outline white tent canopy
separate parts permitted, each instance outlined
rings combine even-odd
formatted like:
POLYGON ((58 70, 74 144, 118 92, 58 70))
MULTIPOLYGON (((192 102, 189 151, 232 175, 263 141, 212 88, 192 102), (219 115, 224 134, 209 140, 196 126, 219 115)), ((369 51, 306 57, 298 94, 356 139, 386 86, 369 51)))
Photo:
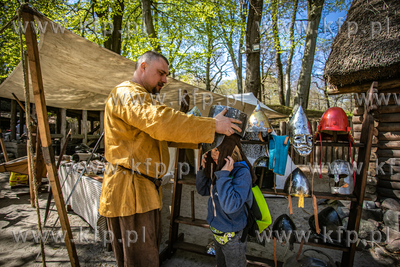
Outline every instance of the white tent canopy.
MULTIPOLYGON (((43 16, 35 17, 45 29, 44 33, 40 32, 39 48, 40 62, 45 93, 46 105, 59 108, 82 110, 104 110, 105 102, 111 90, 117 85, 124 81, 131 79, 135 68, 135 62, 128 59, 85 39, 66 29, 61 31, 62 27, 43 16)), ((212 104, 218 104, 226 105, 227 101, 232 104, 232 98, 209 92, 168 77, 168 82, 160 93, 165 96, 163 103, 176 109, 180 107, 180 95, 183 90, 187 90, 191 98, 190 109, 196 104, 204 116, 208 116, 208 110, 212 104)), ((0 97, 13 99, 11 92, 15 94, 19 99, 24 100, 24 92, 22 68, 21 62, 0 86, 0 97)), ((256 103, 254 96, 244 95, 246 100, 242 103, 239 98, 233 106, 250 115, 256 103)), ((270 118, 284 117, 286 116, 264 106, 264 110, 270 118)), ((34 101, 32 90, 30 100, 34 101)))

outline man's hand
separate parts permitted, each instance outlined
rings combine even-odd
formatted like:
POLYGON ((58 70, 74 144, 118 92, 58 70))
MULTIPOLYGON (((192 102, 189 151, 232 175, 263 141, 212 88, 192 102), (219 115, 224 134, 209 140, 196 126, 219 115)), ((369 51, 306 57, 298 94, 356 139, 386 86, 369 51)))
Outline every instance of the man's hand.
POLYGON ((226 158, 225 159, 226 163, 222 169, 223 170, 225 170, 231 172, 233 169, 234 164, 234 160, 229 156, 226 158))
POLYGON ((240 127, 233 123, 237 123, 239 124, 243 123, 239 120, 233 119, 234 118, 229 118, 224 116, 227 111, 226 107, 222 112, 215 116, 215 122, 216 120, 215 127, 215 132, 229 136, 233 134, 234 134, 234 129, 240 132, 242 131, 240 127))

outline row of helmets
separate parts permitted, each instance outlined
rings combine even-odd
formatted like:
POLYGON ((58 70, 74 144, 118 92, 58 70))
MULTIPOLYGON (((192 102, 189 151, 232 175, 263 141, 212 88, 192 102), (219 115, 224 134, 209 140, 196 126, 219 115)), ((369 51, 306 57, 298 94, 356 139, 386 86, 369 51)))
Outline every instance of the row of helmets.
MULTIPOLYGON (((335 209, 331 207, 327 207, 318 213, 318 224, 320 229, 325 228, 327 233, 331 233, 328 237, 325 233, 318 233, 315 226, 315 216, 311 215, 308 221, 311 233, 307 236, 307 240, 319 239, 320 240, 337 245, 342 245, 346 242, 347 238, 344 234, 342 221, 339 215, 335 209)), ((298 229, 292 219, 286 214, 282 214, 274 221, 271 231, 271 237, 273 237, 275 244, 279 239, 284 246, 287 241, 289 244, 289 249, 293 251, 293 246, 294 242, 299 242, 306 241, 306 237, 301 234, 297 233, 298 229), (299 237, 304 239, 298 241, 299 237), (285 237, 283 241, 283 235, 285 237)), ((329 261, 324 261, 320 259, 304 255, 308 250, 303 251, 303 255, 295 254, 287 259, 283 265, 288 267, 307 266, 335 267, 336 265, 332 258, 328 254, 324 254, 322 251, 311 249, 325 256, 329 261)), ((274 243, 274 258, 276 258, 276 246, 274 243)))
MULTIPOLYGON (((322 116, 315 135, 315 139, 321 141, 321 152, 322 150, 322 140, 332 140, 335 132, 339 140, 348 140, 351 148, 351 142, 354 142, 348 120, 347 116, 341 107, 330 107, 322 116)), ((216 105, 212 106, 209 112, 209 117, 214 117, 226 108, 228 112, 224 115, 230 118, 234 118, 242 121, 241 127, 242 131, 241 133, 235 130, 235 133, 240 135, 243 139, 245 132, 258 133, 259 139, 263 141, 261 133, 265 133, 270 134, 273 130, 267 116, 262 110, 259 103, 247 121, 247 114, 234 108, 220 105, 216 105)), ((289 137, 294 149, 299 155, 304 157, 309 155, 313 148, 313 132, 309 121, 301 105, 300 105, 289 121, 289 137)), ((331 186, 331 193, 351 194, 354 188, 355 176, 353 170, 352 165, 339 159, 330 164, 328 176, 334 179, 334 186, 331 186), (354 179, 350 179, 350 173, 353 173, 354 179)), ((306 176, 300 170, 293 172, 291 186, 293 191, 298 193, 298 189, 308 182, 302 181, 306 176)), ((213 144, 203 144, 203 153, 221 145, 225 135, 216 133, 213 144)), ((253 166, 256 173, 260 172, 259 167, 268 170, 268 156, 262 156, 255 161, 253 166)), ((200 111, 196 106, 187 113, 196 116, 202 116, 200 111)), ((307 195, 308 191, 303 186, 303 194, 307 195)), ((322 156, 320 165, 322 169, 322 156)))

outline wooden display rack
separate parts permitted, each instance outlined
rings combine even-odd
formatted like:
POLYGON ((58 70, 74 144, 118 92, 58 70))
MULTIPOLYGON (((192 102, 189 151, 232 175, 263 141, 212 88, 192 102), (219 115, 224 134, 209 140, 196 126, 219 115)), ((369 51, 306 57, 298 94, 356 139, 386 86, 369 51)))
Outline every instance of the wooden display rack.
MULTIPOLYGON (((362 125, 362 129, 360 142, 354 145, 359 148, 358 157, 358 162, 363 164, 360 172, 356 174, 356 181, 353 193, 352 195, 343 195, 331 194, 327 192, 314 192, 315 197, 323 199, 346 200, 351 201, 350 212, 347 229, 349 231, 354 231, 358 233, 362 210, 367 179, 367 174, 369 165, 374 125, 373 115, 370 112, 377 107, 372 104, 365 107, 364 120, 362 125)), ((172 200, 169 237, 168 246, 160 255, 160 263, 167 258, 169 258, 179 249, 205 255, 207 255, 205 246, 184 242, 184 233, 178 234, 179 224, 185 224, 205 228, 209 228, 208 223, 204 220, 181 216, 180 213, 182 190, 183 185, 195 185, 195 175, 191 174, 184 176, 183 179, 178 179, 182 174, 179 167, 179 162, 184 162, 185 158, 185 149, 178 149, 176 161, 172 200)), ((348 267, 353 266, 354 258, 356 250, 356 243, 353 243, 348 247, 326 243, 318 243, 309 240, 305 245, 308 245, 342 251, 341 267, 348 267)), ((274 260, 247 255, 247 259, 251 265, 274 266, 274 260)), ((266 194, 279 195, 288 195, 283 190, 263 189, 262 192, 266 194)), ((348 143, 324 142, 325 146, 341 146, 348 145, 348 143)), ((245 144, 263 144, 262 142, 256 141, 241 141, 245 144)), ((368 93, 376 92, 376 83, 373 83, 368 93)), ((283 262, 278 262, 278 266, 282 266, 283 262)))

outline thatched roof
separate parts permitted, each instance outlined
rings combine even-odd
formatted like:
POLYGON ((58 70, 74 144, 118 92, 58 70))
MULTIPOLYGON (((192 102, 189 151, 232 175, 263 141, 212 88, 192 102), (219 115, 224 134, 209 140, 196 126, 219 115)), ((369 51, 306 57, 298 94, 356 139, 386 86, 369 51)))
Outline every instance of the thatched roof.
POLYGON ((400 0, 354 0, 348 12, 347 17, 332 45, 332 50, 326 63, 324 76, 330 85, 341 87, 353 84, 361 84, 373 81, 389 79, 400 76, 400 0), (375 33, 373 37, 372 25, 375 25, 375 33), (379 22, 381 26, 381 30, 379 34, 379 22), (356 28, 356 24, 358 28, 355 34, 356 28))

